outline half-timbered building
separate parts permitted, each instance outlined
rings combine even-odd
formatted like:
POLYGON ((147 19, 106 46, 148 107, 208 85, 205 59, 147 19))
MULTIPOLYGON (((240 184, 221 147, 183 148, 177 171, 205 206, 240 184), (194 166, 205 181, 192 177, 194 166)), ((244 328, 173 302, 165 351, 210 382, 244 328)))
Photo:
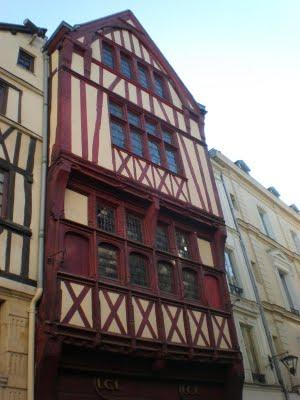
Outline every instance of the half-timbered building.
POLYGON ((0 185, 0 398, 25 400, 27 395, 28 321, 30 304, 36 292, 38 247, 42 141, 43 89, 43 59, 41 49, 45 41, 46 29, 39 28, 27 19, 23 25, 0 23, 0 185))
POLYGON ((133 14, 127 11, 73 27, 65 23, 61 24, 46 45, 50 60, 49 164, 47 195, 47 229, 44 296, 39 311, 37 350, 37 399, 183 399, 241 399, 243 371, 224 272, 224 244, 226 235, 223 218, 205 142, 204 125, 205 108, 196 102, 133 14))

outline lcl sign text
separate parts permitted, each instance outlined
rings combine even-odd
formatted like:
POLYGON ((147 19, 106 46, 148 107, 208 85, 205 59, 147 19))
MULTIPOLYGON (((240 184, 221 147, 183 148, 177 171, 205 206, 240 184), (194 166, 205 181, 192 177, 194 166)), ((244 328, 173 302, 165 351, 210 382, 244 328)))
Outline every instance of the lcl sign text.
POLYGON ((105 378, 98 377, 95 381, 96 390, 99 391, 105 390, 114 391, 118 391, 119 389, 119 383, 117 379, 105 378))

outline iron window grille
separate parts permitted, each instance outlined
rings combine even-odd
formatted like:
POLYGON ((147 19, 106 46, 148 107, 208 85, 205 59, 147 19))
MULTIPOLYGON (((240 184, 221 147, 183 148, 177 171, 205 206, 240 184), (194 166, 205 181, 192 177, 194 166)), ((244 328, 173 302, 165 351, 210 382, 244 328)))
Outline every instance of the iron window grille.
POLYGON ((147 258, 144 256, 138 253, 131 253, 129 257, 130 280, 131 283, 140 286, 147 287, 149 286, 147 268, 147 258))
POLYGON ((97 207, 97 224, 98 228, 102 230, 107 232, 114 233, 115 231, 115 210, 112 208, 98 202, 97 207))
POLYGON ((29 71, 34 72, 34 56, 33 56, 22 49, 19 49, 19 51, 17 63, 20 66, 29 71))
POLYGON ((99 275, 101 276, 112 279, 118 279, 118 249, 114 246, 110 244, 100 244, 98 247, 98 255, 99 275))

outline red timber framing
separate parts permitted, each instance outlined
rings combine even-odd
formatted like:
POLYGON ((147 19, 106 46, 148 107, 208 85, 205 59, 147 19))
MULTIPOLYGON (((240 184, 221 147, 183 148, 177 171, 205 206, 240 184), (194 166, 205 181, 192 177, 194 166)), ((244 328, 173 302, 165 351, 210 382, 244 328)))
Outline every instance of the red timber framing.
POLYGON ((58 66, 51 76, 58 74, 57 102, 57 122, 48 174, 46 222, 45 276, 44 293, 40 306, 37 330, 36 385, 37 399, 161 399, 166 398, 199 400, 205 398, 240 400, 242 395, 243 369, 233 320, 224 267, 225 228, 207 154, 203 129, 204 114, 132 13, 128 11, 70 29, 63 25, 48 43, 49 55, 59 49, 58 66), (178 171, 172 171, 165 157, 160 166, 147 150, 148 133, 143 121, 139 133, 143 135, 144 156, 136 154, 135 146, 111 143, 112 165, 110 169, 98 163, 104 143, 99 130, 104 117, 109 121, 109 112, 104 107, 104 94, 125 106, 126 118, 114 117, 119 124, 124 123, 128 133, 132 127, 126 113, 131 109, 145 120, 157 122, 161 133, 163 128, 177 136, 172 143, 163 143, 162 133, 155 139, 163 151, 170 146, 177 153, 178 171), (104 64, 92 58, 91 43, 105 36, 107 64, 114 62, 112 69, 117 77, 105 88, 100 76, 96 97, 97 112, 93 134, 89 135, 88 105, 90 100, 83 86, 90 80, 92 63, 104 64), (73 52, 83 55, 83 75, 77 75, 81 117, 78 132, 82 146, 79 153, 73 152, 71 77, 77 73, 71 70, 73 52), (71 191, 83 199, 84 222, 69 218, 64 196, 71 191), (142 109, 139 101, 133 106, 129 100, 130 84, 137 84, 137 99, 142 98, 142 90, 149 95, 149 110, 142 109), (176 90, 182 110, 184 129, 178 123, 179 106, 171 102, 172 92, 168 79, 176 90), (149 88, 139 88, 138 63, 146 69, 149 88), (123 100, 111 92, 122 80, 126 81, 123 100), (133 49, 150 56, 147 61, 132 57, 133 49), (191 141, 193 120, 199 125, 199 136, 191 141), (192 193, 188 185, 189 178, 196 183, 192 193), (127 65, 132 65, 132 76, 124 78, 124 73, 129 74, 127 65), (197 155, 193 161, 188 158, 192 150, 197 155), (128 34, 116 34, 124 28, 128 34), (210 188, 204 184, 210 179, 212 183, 210 188), (154 113, 162 112, 160 120, 154 113), (203 245, 210 255, 204 254, 203 245), (193 204, 193 196, 199 199, 193 204))

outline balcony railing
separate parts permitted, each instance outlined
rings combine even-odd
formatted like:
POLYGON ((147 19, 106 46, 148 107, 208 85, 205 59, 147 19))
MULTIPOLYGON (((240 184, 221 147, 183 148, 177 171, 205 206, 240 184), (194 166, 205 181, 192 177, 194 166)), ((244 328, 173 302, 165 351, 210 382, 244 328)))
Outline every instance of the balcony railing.
POLYGON ((242 288, 237 286, 230 283, 229 284, 230 293, 235 295, 238 296, 242 296, 243 292, 243 289, 242 288))
POLYGON ((254 383, 262 383, 262 384, 266 383, 266 379, 264 374, 256 373, 252 373, 252 378, 254 383))

